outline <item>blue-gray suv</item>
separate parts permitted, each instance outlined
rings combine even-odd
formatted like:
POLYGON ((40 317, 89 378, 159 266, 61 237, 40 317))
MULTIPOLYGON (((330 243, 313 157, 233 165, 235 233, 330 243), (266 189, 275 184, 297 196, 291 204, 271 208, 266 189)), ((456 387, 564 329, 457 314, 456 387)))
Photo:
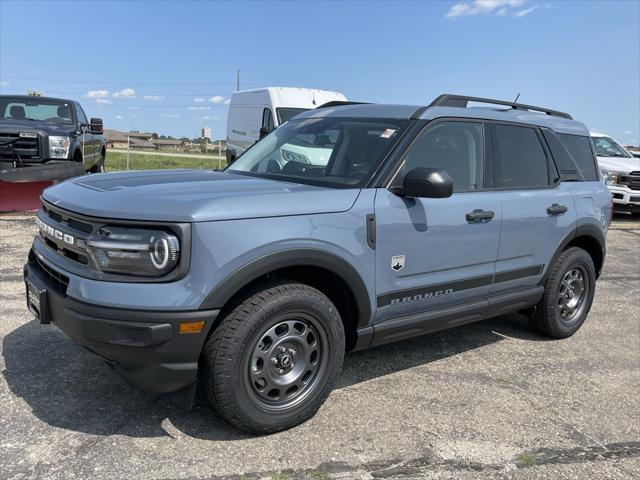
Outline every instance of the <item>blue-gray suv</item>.
POLYGON ((289 428, 310 418, 327 398, 341 369, 345 351, 362 349, 512 312, 523 312, 538 331, 555 339, 573 335, 587 318, 605 256, 605 238, 611 215, 611 197, 599 175, 588 129, 565 113, 523 104, 455 95, 442 95, 426 107, 333 102, 295 117, 258 142, 224 171, 181 170, 100 174, 69 180, 45 190, 37 217, 39 229, 24 269, 28 307, 41 322, 54 324, 79 343, 102 358, 131 383, 151 393, 169 393, 181 404, 191 406, 198 382, 218 414, 235 426, 249 432, 271 432, 289 428))

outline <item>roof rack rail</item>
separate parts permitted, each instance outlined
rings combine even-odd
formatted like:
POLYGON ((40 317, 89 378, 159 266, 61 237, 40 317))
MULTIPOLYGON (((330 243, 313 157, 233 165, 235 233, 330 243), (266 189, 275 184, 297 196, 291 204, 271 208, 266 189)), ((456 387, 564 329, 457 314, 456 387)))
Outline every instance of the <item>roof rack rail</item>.
POLYGON ((499 105, 509 106, 513 109, 535 111, 542 112, 548 115, 569 119, 573 119, 570 115, 566 113, 550 109, 524 104, 506 101, 485 98, 468 96, 451 94, 442 94, 432 101, 429 107, 438 106, 442 106, 466 108, 469 101, 475 102, 499 105))
POLYGON ((341 101, 338 100, 334 101, 330 101, 316 107, 316 109, 332 107, 348 105, 370 104, 367 102, 345 101, 341 101))

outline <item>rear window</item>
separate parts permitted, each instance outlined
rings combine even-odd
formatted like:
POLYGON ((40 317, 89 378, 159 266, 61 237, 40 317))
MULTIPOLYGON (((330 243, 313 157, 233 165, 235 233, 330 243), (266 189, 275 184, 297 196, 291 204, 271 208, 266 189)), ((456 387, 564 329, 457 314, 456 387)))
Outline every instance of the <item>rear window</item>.
POLYGON ((544 149, 536 132, 533 128, 507 125, 495 125, 495 151, 496 155, 495 174, 495 186, 499 188, 531 188, 549 186, 549 178, 547 158, 544 149))
POLYGON ((594 181, 598 180, 596 162, 591 145, 590 137, 566 134, 558 134, 558 136, 572 158, 584 178, 585 181, 594 181))

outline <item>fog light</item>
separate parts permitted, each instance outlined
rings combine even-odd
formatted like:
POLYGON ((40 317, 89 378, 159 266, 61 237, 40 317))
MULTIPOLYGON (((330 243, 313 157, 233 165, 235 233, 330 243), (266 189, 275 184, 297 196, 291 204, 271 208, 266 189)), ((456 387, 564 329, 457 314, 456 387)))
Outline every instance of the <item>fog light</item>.
POLYGON ((179 327, 179 334, 187 334, 200 333, 203 329, 206 321, 192 321, 190 322, 180 322, 179 327))

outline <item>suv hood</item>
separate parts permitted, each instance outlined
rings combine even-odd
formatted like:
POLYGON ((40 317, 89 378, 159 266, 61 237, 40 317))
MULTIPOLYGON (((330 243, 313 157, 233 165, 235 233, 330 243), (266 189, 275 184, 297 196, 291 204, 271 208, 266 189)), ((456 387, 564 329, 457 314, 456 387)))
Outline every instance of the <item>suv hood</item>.
POLYGON ((359 189, 334 189, 282 182, 228 173, 202 170, 160 170, 156 171, 126 172, 90 175, 66 181, 46 189, 43 194, 44 200, 69 211, 95 217, 119 219, 188 222, 227 220, 340 212, 351 208, 358 196, 359 189))
POLYGON ((603 169, 622 172, 624 173, 628 173, 632 171, 640 171, 640 158, 632 157, 633 158, 621 157, 605 157, 599 156, 597 157, 599 168, 603 169))

